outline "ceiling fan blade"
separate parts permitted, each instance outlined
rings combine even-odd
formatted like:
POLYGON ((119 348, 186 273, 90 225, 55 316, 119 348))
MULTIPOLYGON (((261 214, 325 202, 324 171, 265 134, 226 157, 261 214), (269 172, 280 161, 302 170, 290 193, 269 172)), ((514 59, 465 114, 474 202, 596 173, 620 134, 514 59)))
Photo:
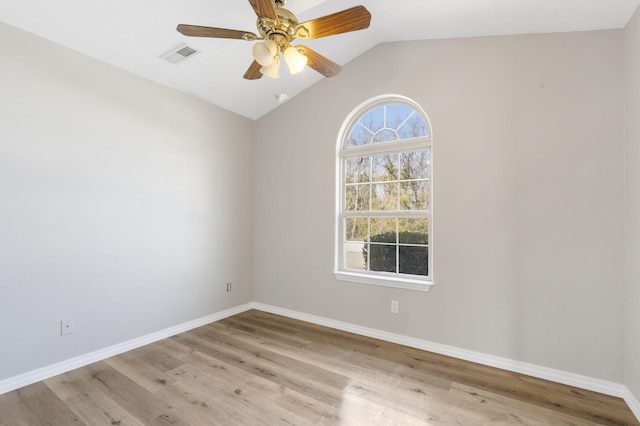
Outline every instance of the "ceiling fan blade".
POLYGON ((319 18, 304 22, 296 26, 296 37, 303 40, 314 39, 368 28, 371 20, 371 13, 363 6, 357 6, 352 8, 319 18))
POLYGON ((248 80, 255 80, 259 79, 263 76, 261 72, 260 73, 261 66, 255 59, 246 72, 243 77, 244 78, 248 80))
POLYGON ((307 57, 308 60, 307 65, 308 66, 321 74, 326 77, 332 77, 340 73, 342 67, 338 64, 319 54, 306 46, 301 46, 299 45, 295 47, 300 53, 307 57))
POLYGON ((278 18, 273 1, 274 0, 248 0, 254 10, 258 18, 268 18, 272 20, 277 27, 278 22, 279 22, 278 18))
POLYGON ((258 39, 258 36, 250 32, 219 28, 181 24, 177 26, 177 31, 186 36, 221 38, 235 39, 250 40, 254 40, 258 39))

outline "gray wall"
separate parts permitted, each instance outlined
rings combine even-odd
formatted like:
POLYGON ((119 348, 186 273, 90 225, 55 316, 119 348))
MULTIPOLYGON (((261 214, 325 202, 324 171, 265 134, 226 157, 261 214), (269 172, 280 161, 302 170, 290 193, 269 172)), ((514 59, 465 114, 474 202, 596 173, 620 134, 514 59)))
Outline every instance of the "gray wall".
POLYGON ((256 301, 306 313, 620 383, 623 379, 623 126, 622 31, 590 32, 409 42, 380 45, 349 64, 337 78, 326 79, 258 121, 255 126, 254 297, 256 301), (434 202, 435 288, 425 293, 337 281, 333 275, 336 138, 344 118, 362 101, 387 92, 405 95, 417 101, 431 117, 434 137, 434 202), (391 299, 400 301, 400 315, 389 313, 391 299))
POLYGON ((625 124, 626 135, 625 156, 626 161, 625 188, 625 341, 625 383, 639 401, 640 399, 640 344, 640 190, 640 36, 640 10, 639 8, 625 29, 625 124))
POLYGON ((0 380, 252 301, 252 121, 142 79, 0 23, 0 173, 0 380), (75 333, 61 338, 59 320, 71 317, 75 322, 75 333), (234 282, 234 290, 227 294, 224 287, 226 281, 234 282))

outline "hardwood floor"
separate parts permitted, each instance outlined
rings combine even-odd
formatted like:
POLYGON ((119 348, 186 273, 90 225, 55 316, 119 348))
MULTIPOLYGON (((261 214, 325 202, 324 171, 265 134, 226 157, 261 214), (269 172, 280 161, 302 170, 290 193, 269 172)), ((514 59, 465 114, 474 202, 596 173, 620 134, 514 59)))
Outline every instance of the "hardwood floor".
POLYGON ((639 425, 622 399, 582 390, 319 326, 258 311, 249 311, 191 331, 0 396, 0 424, 13 425, 354 425, 478 425, 501 424, 536 425, 639 425))

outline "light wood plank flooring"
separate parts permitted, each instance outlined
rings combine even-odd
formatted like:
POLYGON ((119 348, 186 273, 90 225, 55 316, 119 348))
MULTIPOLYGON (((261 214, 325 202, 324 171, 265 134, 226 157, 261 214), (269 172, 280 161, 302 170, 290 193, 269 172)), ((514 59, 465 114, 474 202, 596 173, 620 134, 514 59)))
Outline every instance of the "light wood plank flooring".
POLYGON ((622 399, 611 397, 319 326, 258 311, 249 311, 229 318, 0 396, 0 424, 13 425, 354 425, 482 425, 505 424, 530 425, 639 425, 622 399))

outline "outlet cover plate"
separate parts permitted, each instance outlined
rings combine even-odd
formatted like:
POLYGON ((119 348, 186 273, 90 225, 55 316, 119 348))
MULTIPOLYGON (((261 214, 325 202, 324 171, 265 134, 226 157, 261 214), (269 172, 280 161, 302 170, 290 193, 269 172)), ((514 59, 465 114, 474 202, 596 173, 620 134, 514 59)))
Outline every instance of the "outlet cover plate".
POLYGON ((61 325, 61 331, 60 329, 61 336, 69 335, 73 333, 73 319, 63 319, 65 320, 61 320, 60 327, 61 325))

